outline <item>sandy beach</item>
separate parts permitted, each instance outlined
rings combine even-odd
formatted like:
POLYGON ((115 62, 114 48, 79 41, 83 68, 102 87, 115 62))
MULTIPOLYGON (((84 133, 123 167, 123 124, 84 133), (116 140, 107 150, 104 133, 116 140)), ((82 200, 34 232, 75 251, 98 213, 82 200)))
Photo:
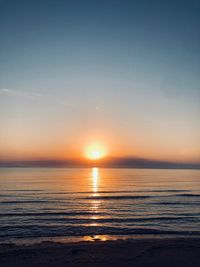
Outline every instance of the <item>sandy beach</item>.
POLYGON ((6 245, 1 245, 0 250, 0 267, 16 267, 20 266, 24 267, 39 266, 88 266, 118 266, 151 267, 196 267, 200 266, 200 239, 187 239, 181 238, 179 239, 159 239, 124 240, 100 242, 91 242, 69 243, 61 244, 63 243, 44 242, 40 244, 26 246, 6 245))

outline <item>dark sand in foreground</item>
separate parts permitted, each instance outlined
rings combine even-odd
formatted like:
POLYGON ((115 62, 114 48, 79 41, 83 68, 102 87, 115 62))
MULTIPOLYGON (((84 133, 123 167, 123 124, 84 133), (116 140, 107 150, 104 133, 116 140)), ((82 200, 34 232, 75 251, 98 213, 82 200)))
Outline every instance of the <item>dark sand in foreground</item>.
POLYGON ((142 240, 111 241, 103 242, 86 242, 66 244, 54 243, 47 242, 40 244, 29 246, 1 245, 0 250, 0 267, 14 267, 49 266, 77 266, 111 266, 158 267, 196 267, 200 266, 200 239, 155 239, 147 240, 140 239, 142 240))

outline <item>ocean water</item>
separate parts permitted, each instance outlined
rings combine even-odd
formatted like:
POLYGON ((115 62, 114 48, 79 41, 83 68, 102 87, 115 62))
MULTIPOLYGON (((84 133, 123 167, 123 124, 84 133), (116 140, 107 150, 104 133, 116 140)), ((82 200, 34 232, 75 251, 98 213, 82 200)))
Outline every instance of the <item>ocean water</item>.
POLYGON ((35 240, 39 238, 46 239, 56 237, 66 238, 75 237, 82 237, 92 239, 113 236, 144 236, 155 235, 161 237, 165 235, 182 236, 200 236, 200 170, 172 170, 126 169, 103 169, 93 168, 89 169, 51 168, 0 168, 0 243, 13 242, 21 240, 35 240))

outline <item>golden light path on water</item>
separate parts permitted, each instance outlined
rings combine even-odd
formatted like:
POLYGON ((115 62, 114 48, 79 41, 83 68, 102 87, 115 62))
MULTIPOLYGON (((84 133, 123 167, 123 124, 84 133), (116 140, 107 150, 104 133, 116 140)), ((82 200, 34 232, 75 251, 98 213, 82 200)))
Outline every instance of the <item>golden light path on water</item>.
POLYGON ((98 192, 99 180, 99 172, 98 168, 92 168, 92 192, 93 190, 92 197, 93 197, 95 198, 93 199, 92 200, 91 205, 91 209, 94 215, 90 218, 95 222, 90 225, 92 226, 97 226, 97 223, 94 221, 99 218, 96 216, 98 215, 98 211, 100 203, 100 201, 94 197, 97 197, 99 196, 98 192))
POLYGON ((98 192, 98 188, 99 176, 99 172, 98 168, 94 167, 96 168, 92 168, 92 174, 93 188, 93 192, 94 192, 93 196, 97 196, 99 194, 94 194, 98 192))
MULTIPOLYGON (((92 181, 92 197, 94 197, 94 199, 91 200, 91 209, 93 213, 93 214, 91 217, 91 219, 95 222, 93 222, 89 225, 92 227, 99 226, 100 224, 94 221, 98 219, 98 215, 99 209, 101 205, 101 201, 99 199, 95 199, 99 196, 98 190, 99 192, 99 182, 100 178, 99 174, 99 170, 97 167, 93 167, 95 168, 92 168, 92 173, 91 177, 92 181)), ((89 237, 88 237, 87 241, 106 241, 107 239, 108 238, 104 235, 93 235, 89 237)))

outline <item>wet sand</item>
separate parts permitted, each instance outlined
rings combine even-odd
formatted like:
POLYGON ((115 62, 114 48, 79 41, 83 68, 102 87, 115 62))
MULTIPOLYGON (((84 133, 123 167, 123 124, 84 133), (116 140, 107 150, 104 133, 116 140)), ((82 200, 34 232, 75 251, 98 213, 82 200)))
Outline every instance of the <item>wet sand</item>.
POLYGON ((3 267, 33 267, 69 266, 77 267, 82 266, 118 266, 151 267, 196 267, 200 266, 200 239, 194 238, 185 239, 181 238, 179 239, 151 239, 129 240, 98 242, 93 242, 67 243, 67 244, 48 242, 44 242, 40 244, 26 246, 6 245, 0 245, 0 266, 3 267))

